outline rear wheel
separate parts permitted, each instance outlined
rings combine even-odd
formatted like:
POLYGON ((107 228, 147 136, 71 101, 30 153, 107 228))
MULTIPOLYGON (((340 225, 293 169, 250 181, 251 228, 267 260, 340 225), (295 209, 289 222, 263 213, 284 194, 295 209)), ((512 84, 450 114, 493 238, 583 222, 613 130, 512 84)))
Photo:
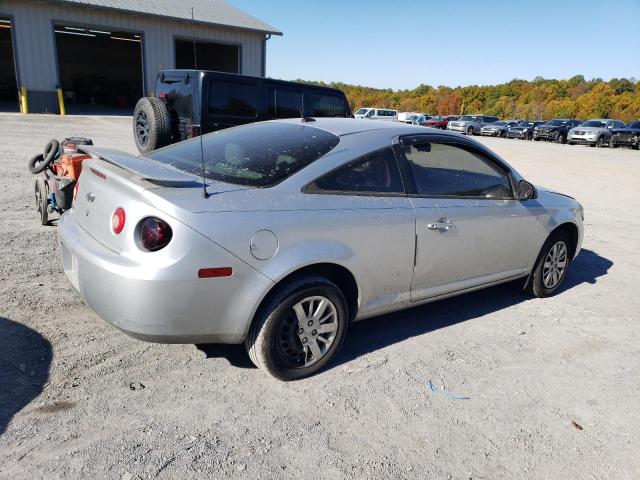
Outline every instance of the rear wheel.
POLYGON ((531 275, 527 289, 530 294, 536 297, 547 297, 556 293, 566 276, 570 260, 570 241, 568 235, 564 232, 558 232, 551 235, 544 244, 538 257, 536 265, 531 275))
POLYGON ((467 135, 472 136, 474 133, 473 127, 468 127, 466 133, 467 135))
POLYGON ((253 363, 277 379, 287 381, 304 378, 316 373, 329 363, 339 349, 346 335, 348 319, 347 303, 344 296, 337 286, 325 278, 317 276, 309 276, 295 279, 281 287, 260 311, 245 341, 245 346, 253 363))
POLYGON ((40 216, 40 220, 42 225, 46 225, 49 223, 48 212, 48 190, 46 184, 42 178, 37 178, 35 185, 35 197, 36 207, 40 216))
POLYGON ((134 138, 138 149, 140 153, 148 153, 169 144, 171 140, 171 127, 169 113, 164 102, 158 98, 152 97, 143 97, 137 102, 133 116, 133 122, 134 138))

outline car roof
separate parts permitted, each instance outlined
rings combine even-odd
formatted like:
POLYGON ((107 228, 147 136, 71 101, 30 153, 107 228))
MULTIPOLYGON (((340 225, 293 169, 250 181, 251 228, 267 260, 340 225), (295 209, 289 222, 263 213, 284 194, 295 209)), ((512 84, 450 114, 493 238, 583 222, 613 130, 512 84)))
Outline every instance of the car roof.
POLYGON ((325 118, 316 117, 304 121, 298 118, 294 119, 270 120, 276 122, 299 124, 324 130, 337 136, 341 136, 376 130, 387 130, 391 136, 399 135, 405 133, 425 132, 425 127, 396 122, 377 120, 363 120, 347 118, 325 118))

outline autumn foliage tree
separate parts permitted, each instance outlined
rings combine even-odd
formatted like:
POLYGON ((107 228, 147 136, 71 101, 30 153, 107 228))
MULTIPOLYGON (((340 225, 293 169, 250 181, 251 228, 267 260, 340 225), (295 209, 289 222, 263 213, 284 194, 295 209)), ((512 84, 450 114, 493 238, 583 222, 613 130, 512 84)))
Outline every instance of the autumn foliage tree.
MULTIPOLYGON (((640 83, 634 79, 616 78, 606 82, 601 79, 586 80, 581 74, 566 80, 545 79, 540 76, 531 81, 515 79, 507 83, 497 85, 456 87, 420 85, 412 90, 377 89, 368 87, 334 82, 327 85, 344 91, 353 110, 363 106, 389 108, 405 111, 424 112, 433 115, 468 114, 479 113, 492 114, 504 118, 548 119, 553 118, 615 118, 625 121, 640 120, 640 83)), ((307 82, 326 85, 322 82, 307 82)))

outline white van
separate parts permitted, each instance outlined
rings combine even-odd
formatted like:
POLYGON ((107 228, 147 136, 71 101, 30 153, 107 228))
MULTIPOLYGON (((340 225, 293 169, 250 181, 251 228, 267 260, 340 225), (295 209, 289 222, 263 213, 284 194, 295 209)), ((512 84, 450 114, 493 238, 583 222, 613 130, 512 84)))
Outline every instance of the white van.
POLYGON ((369 119, 378 120, 393 121, 398 122, 398 113, 396 110, 376 108, 363 107, 356 111, 354 115, 356 119, 369 119))

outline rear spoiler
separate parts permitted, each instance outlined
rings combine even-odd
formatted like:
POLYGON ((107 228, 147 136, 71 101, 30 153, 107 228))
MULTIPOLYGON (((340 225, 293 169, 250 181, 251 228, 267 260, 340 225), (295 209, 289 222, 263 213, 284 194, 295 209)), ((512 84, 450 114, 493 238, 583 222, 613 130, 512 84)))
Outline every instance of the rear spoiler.
POLYGON ((133 156, 115 149, 107 148, 97 148, 93 146, 82 145, 78 147, 78 151, 85 153, 94 159, 102 160, 134 173, 142 179, 165 184, 177 184, 181 185, 188 184, 197 184, 200 179, 196 176, 182 171, 175 168, 147 158, 133 156))

